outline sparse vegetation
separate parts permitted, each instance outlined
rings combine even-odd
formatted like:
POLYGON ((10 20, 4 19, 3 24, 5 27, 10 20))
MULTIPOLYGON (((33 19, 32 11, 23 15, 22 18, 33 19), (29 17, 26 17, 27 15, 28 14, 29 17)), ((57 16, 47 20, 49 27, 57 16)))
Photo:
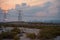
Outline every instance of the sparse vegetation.
POLYGON ((8 38, 9 39, 19 40, 19 37, 16 35, 20 33, 20 28, 19 30, 16 26, 15 28, 10 31, 12 32, 2 32, 0 35, 0 39, 8 38))
POLYGON ((33 33, 27 33, 27 37, 31 39, 35 39, 36 37, 37 36, 33 33))
POLYGON ((14 40, 20 40, 20 37, 16 36, 14 36, 14 40))
POLYGON ((52 39, 58 36, 60 36, 60 27, 48 27, 43 29, 39 32, 38 37, 39 39, 43 40, 48 39, 52 39))
MULTIPOLYGON (((2 24, 0 24, 0 26, 4 26, 4 27, 14 27, 14 29, 13 30, 11 30, 11 32, 9 34, 11 34, 11 35, 15 39, 16 38, 16 40, 18 40, 20 38, 16 36, 17 34, 20 33, 20 30, 18 29, 19 27, 27 27, 27 28, 37 28, 37 29, 41 29, 39 33, 37 36, 33 33, 32 34, 27 34, 27 37, 29 37, 30 39, 35 39, 37 37, 38 39, 40 39, 40 40, 48 40, 48 39, 52 39, 55 38, 56 36, 60 36, 60 24, 53 24, 53 23, 22 23, 22 24, 21 23, 19 24, 19 23, 15 23, 15 24, 14 23, 2 23, 2 24), (16 36, 16 37, 15 36, 16 36)), ((6 32, 6 33, 2 33, 3 34, 3 36, 0 34, 0 40, 3 36, 6 36, 8 33, 6 32)))
POLYGON ((47 26, 47 27, 51 26, 49 27, 55 27, 60 26, 60 24, 54 23, 39 23, 27 22, 19 22, 21 23, 17 22, 8 22, 6 23, 0 23, 1 26, 8 27, 23 27, 34 28, 38 28, 39 29, 47 26))
POLYGON ((20 33, 20 29, 17 27, 13 27, 15 28, 10 31, 13 33, 19 34, 20 33))

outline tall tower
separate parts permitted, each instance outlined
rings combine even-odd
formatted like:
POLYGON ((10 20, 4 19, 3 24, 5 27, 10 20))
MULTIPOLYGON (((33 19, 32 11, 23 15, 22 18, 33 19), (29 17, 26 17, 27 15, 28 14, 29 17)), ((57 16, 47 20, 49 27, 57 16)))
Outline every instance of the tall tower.
POLYGON ((7 20, 7 10, 3 10, 3 15, 4 13, 3 20, 5 23, 7 20))
POLYGON ((18 14, 18 21, 22 21, 22 12, 23 12, 23 7, 26 6, 26 0, 23 0, 22 4, 21 4, 21 6, 19 4, 16 4, 16 10, 18 14), (21 7, 22 6, 22 7, 21 7))
POLYGON ((56 0, 55 4, 56 2, 57 12, 57 16, 59 19, 60 21, 60 0, 56 0))
POLYGON ((23 0, 21 7, 22 6, 26 6, 26 0, 23 0))
POLYGON ((3 22, 3 11, 0 7, 0 22, 3 22))
POLYGON ((58 7, 58 14, 60 18, 60 0, 57 0, 58 2, 57 1, 58 5, 57 3, 58 7))
POLYGON ((22 14, 21 16, 22 11, 20 10, 18 10, 18 21, 22 21, 22 14))
POLYGON ((20 5, 18 4, 16 4, 16 8, 15 8, 17 12, 18 16, 18 21, 21 21, 22 19, 22 15, 21 17, 22 10, 20 9, 20 5))

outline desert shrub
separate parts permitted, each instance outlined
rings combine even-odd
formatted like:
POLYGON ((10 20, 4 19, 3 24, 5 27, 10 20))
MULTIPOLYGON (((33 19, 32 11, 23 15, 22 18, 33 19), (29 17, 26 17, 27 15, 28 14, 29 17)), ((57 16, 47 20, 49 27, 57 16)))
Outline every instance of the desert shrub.
POLYGON ((36 37, 37 36, 33 33, 27 33, 27 37, 31 39, 35 39, 36 37))
POLYGON ((60 36, 60 27, 48 27, 43 29, 39 32, 38 37, 40 39, 44 39, 42 40, 48 39, 55 38, 53 37, 60 36))

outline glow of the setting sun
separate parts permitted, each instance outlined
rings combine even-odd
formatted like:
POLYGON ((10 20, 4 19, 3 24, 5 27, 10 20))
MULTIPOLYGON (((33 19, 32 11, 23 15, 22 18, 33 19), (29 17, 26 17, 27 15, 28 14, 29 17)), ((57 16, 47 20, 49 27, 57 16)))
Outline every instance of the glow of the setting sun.
POLYGON ((32 6, 41 5, 48 0, 2 0, 0 1, 0 5, 3 9, 7 10, 8 9, 14 8, 16 4, 19 4, 22 5, 20 4, 25 2, 27 5, 32 6))

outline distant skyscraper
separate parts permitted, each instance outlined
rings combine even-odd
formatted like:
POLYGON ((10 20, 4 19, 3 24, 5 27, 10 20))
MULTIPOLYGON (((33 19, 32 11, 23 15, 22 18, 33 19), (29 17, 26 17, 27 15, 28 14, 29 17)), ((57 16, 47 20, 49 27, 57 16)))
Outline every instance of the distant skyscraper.
POLYGON ((18 21, 21 21, 22 19, 21 12, 23 11, 19 10, 18 11, 18 21))
POLYGON ((57 0, 57 4, 58 10, 58 15, 57 15, 60 19, 60 0, 57 0))
POLYGON ((3 22, 3 11, 0 7, 0 22, 3 22))
POLYGON ((18 14, 16 10, 12 8, 13 9, 9 9, 8 11, 7 18, 8 20, 6 21, 17 21, 18 19, 18 14))
POLYGON ((25 3, 27 2, 23 2, 21 5, 17 4, 16 4, 15 8, 17 12, 18 16, 18 21, 23 21, 23 17, 22 17, 24 13, 25 10, 29 8, 29 6, 25 3))
POLYGON ((27 4, 26 3, 22 3, 21 6, 27 6, 27 4))
POLYGON ((22 11, 19 4, 17 4, 15 10, 16 8, 16 10, 18 14, 18 21, 21 21, 22 20, 22 16, 21 15, 22 11))
POLYGON ((20 5, 18 4, 16 4, 15 8, 16 10, 20 10, 20 5))
POLYGON ((30 6, 26 4, 28 3, 23 2, 21 5, 21 6, 23 9, 28 7, 30 6))
POLYGON ((27 3, 21 3, 20 8, 21 10, 25 10, 31 6, 27 5, 27 3))
POLYGON ((3 21, 6 22, 7 20, 7 10, 3 10, 3 15, 4 13, 3 18, 4 16, 3 21))

